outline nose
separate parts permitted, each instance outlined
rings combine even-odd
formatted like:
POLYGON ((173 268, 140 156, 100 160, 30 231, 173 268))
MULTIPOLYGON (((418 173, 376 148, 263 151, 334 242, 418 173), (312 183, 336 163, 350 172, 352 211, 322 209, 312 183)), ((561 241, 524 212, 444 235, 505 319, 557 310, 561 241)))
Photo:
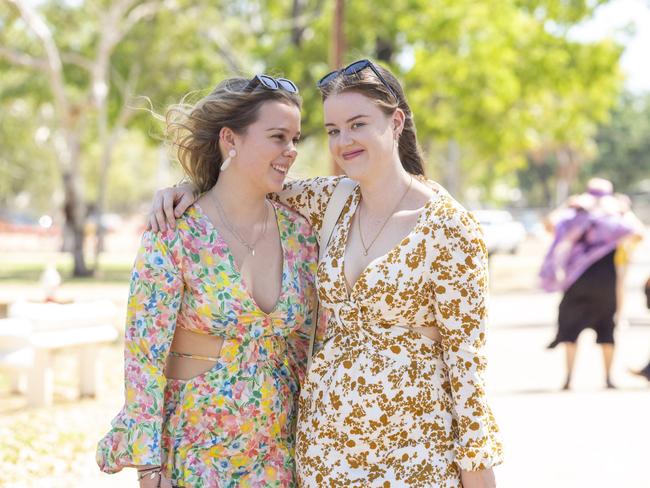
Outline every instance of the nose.
POLYGON ((347 146, 352 144, 354 142, 350 132, 346 130, 341 130, 339 139, 339 143, 343 146, 347 146))
POLYGON ((288 146, 285 150, 283 154, 286 157, 295 158, 297 155, 297 150, 296 146, 293 141, 291 141, 288 146))

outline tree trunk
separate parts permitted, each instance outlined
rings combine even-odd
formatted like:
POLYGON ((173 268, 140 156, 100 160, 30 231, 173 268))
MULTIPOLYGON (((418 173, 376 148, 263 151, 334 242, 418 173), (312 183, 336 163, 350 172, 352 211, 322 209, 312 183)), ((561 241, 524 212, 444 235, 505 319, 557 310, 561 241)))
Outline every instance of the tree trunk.
POLYGON ((555 204, 560 206, 569 196, 570 188, 577 176, 580 163, 579 155, 569 147, 565 147, 558 150, 556 154, 557 160, 558 161, 557 170, 555 204))
MULTIPOLYGON (((345 51, 345 0, 335 0, 334 23, 332 27, 331 61, 332 70, 337 70, 342 68, 345 51)), ((332 157, 330 170, 331 174, 336 175, 343 174, 343 170, 337 165, 332 157)))
POLYGON ((96 271, 99 266, 100 255, 104 250, 105 228, 103 224, 103 215, 105 210, 108 181, 108 176, 113 149, 112 144, 108 142, 102 153, 100 173, 98 185, 98 196, 96 206, 97 232, 97 238, 95 247, 94 266, 96 271))
POLYGON ((61 148, 66 154, 59 153, 62 168, 67 168, 62 171, 63 181, 65 226, 70 230, 72 237, 73 272, 73 277, 80 277, 93 275, 86 265, 84 252, 86 217, 86 206, 84 200, 83 184, 81 179, 79 159, 80 155, 79 143, 75 135, 69 135, 65 139, 65 148, 61 148))
POLYGON ((73 256, 73 276, 77 277, 88 276, 92 274, 86 265, 84 253, 85 234, 84 232, 86 220, 85 215, 86 210, 79 191, 79 186, 78 177, 70 172, 65 172, 63 176, 65 225, 70 231, 72 238, 72 249, 70 249, 73 256))
POLYGON ((300 23, 300 19, 304 12, 305 8, 304 0, 293 0, 292 11, 292 15, 293 23, 291 36, 292 40, 292 44, 299 48, 302 43, 303 36, 305 29, 305 24, 300 23))

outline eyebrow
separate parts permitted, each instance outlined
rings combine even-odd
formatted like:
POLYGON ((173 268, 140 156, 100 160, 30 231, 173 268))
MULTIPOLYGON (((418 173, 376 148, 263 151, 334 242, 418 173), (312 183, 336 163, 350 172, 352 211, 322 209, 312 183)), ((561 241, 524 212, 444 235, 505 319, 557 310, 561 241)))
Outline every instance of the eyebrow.
MULTIPOLYGON (((267 133, 269 131, 279 131, 287 133, 290 133, 290 130, 286 128, 282 127, 272 127, 274 128, 270 128, 266 129, 267 133)), ((296 134, 300 137, 301 133, 299 130, 296 134)))
MULTIPOLYGON (((368 117, 368 115, 362 114, 351 117, 347 121, 346 119, 346 123, 349 123, 357 119, 364 117, 368 117)), ((327 123, 326 122, 325 127, 330 126, 335 126, 336 124, 331 123, 327 123)))

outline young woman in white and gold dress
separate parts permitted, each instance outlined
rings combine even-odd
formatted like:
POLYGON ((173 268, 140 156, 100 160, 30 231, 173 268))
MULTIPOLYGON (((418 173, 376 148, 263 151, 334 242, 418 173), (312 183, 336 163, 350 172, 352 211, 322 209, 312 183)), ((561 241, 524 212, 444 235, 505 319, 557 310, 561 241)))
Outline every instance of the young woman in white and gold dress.
MULTIPOLYGON (((300 397, 296 453, 299 486, 311 487, 392 487, 481 488, 495 486, 492 467, 502 461, 502 447, 498 437, 498 428, 486 400, 483 376, 485 368, 487 277, 486 251, 477 222, 442 187, 424 177, 422 157, 418 147, 412 113, 399 82, 389 71, 365 59, 325 76, 318 84, 324 103, 324 116, 331 154, 349 178, 358 182, 344 206, 317 271, 318 296, 329 317, 325 336, 318 348, 300 397)), ((306 217, 318 233, 329 201, 342 177, 322 177, 288 183, 277 198, 306 217)), ((193 199, 191 187, 167 189, 158 193, 153 208, 159 211, 171 202, 178 201, 177 216, 193 199)), ((151 216, 151 226, 166 225, 151 216)))

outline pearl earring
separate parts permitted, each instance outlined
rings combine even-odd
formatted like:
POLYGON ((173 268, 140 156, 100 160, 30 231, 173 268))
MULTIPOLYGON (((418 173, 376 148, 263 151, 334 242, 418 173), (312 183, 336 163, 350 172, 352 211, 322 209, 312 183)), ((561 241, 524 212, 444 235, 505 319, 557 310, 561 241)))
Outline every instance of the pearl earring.
POLYGON ((220 171, 225 171, 229 166, 233 157, 235 157, 237 153, 234 149, 231 149, 228 154, 228 157, 223 161, 221 166, 220 171))

